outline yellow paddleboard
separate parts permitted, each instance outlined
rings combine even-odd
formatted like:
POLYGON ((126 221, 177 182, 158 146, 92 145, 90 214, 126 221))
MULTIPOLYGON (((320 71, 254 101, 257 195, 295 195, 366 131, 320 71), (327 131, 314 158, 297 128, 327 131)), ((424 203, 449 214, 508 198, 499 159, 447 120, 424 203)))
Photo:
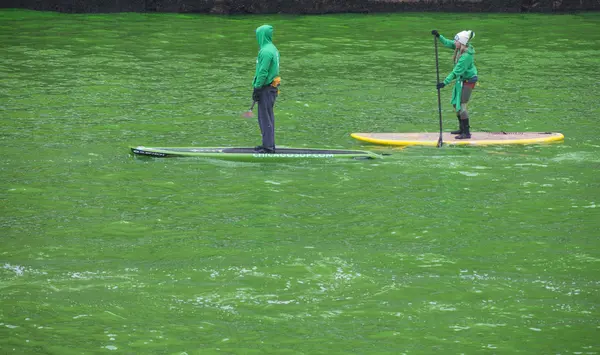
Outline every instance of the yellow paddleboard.
MULTIPOLYGON (((471 138, 462 140, 455 139, 456 134, 446 133, 442 133, 443 145, 474 145, 478 146, 491 145, 537 144, 542 143, 556 142, 564 140, 564 135, 560 133, 546 132, 471 132, 471 138)), ((437 133, 352 133, 351 137, 365 142, 382 145, 405 146, 436 146, 439 138, 439 132, 437 133)))

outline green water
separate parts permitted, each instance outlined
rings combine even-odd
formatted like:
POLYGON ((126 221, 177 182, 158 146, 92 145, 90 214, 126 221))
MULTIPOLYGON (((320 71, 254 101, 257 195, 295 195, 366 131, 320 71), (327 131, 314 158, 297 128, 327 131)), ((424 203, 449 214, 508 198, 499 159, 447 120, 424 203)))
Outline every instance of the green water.
MULTIPOLYGON (((0 354, 476 354, 598 354, 600 350, 600 231, 600 150, 598 122, 600 115, 600 13, 574 15, 424 14, 240 17, 163 14, 73 15, 0 10, 0 144, 0 354), (409 148, 402 150, 365 145, 349 137, 350 132, 437 132, 438 118, 433 41, 429 31, 434 28, 449 36, 464 29, 474 29, 480 82, 470 104, 473 131, 559 131, 567 137, 562 144, 476 148, 409 148), (394 153, 378 161, 293 162, 284 164, 229 162, 205 159, 142 159, 129 156, 128 146, 253 146, 260 143, 257 122, 240 117, 251 102, 251 84, 257 48, 252 30, 265 22, 275 26, 275 41, 281 52, 282 89, 276 107, 277 144, 285 146, 363 149, 394 153)), ((445 129, 456 129, 448 88, 442 91, 445 129)), ((451 71, 451 50, 440 49, 441 76, 451 71)))

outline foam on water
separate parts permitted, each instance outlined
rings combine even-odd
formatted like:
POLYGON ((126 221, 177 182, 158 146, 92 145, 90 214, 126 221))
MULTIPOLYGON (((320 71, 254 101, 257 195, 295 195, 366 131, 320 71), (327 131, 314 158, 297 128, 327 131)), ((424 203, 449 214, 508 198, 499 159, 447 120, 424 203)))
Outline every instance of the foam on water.
POLYGON ((6 263, 8 264, 4 264, 3 268, 9 270, 14 271, 17 276, 21 276, 24 274, 25 270, 26 269, 22 266, 17 265, 13 265, 6 263))
POLYGON ((450 312, 457 311, 457 309, 455 306, 446 304, 439 303, 435 301, 429 301, 428 304, 429 311, 439 311, 450 312))
POLYGON ((481 327, 489 327, 493 328, 498 327, 504 327, 507 325, 504 323, 476 323, 473 325, 481 327))
POLYGON ((34 269, 30 267, 18 265, 14 265, 7 263, 3 264, 3 269, 13 271, 17 277, 24 276, 25 274, 38 275, 45 275, 48 273, 47 272, 34 269))
POLYGON ((516 163, 518 164, 514 164, 514 166, 519 167, 527 166, 542 167, 548 167, 548 165, 547 164, 531 163, 516 163))
POLYGON ((589 162, 593 162, 597 163, 600 162, 600 155, 589 152, 571 152, 569 153, 558 154, 558 155, 550 160, 558 162, 566 161, 589 162))
MULTIPOLYGON (((299 305, 316 304, 333 299, 337 299, 339 290, 349 287, 357 280, 363 277, 362 273, 355 271, 353 265, 346 260, 336 257, 314 260, 305 264, 294 260, 282 264, 282 267, 291 268, 304 272, 297 273, 297 277, 283 280, 280 274, 267 274, 263 272, 256 266, 232 266, 219 270, 212 269, 199 271, 208 274, 211 279, 220 280, 242 279, 250 277, 271 280, 280 284, 275 293, 260 293, 255 287, 239 287, 234 289, 204 292, 193 298, 183 299, 174 295, 172 299, 176 305, 192 305, 197 307, 214 309, 231 314, 238 314, 240 307, 268 306, 273 307, 294 307, 299 305), (296 297, 289 297, 285 294, 293 291, 296 297)), ((332 313, 322 312, 321 317, 328 318, 338 316, 342 311, 337 311, 332 313)), ((280 314, 268 316, 273 319, 285 316, 280 314)), ((344 299, 353 299, 349 295, 344 299)))

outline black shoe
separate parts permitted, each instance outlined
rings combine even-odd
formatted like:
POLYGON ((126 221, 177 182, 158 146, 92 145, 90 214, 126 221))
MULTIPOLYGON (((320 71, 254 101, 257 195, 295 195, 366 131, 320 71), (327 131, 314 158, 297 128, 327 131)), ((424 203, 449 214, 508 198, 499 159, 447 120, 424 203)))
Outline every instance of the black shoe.
POLYGON ((259 146, 255 147, 254 151, 258 153, 275 153, 275 148, 269 148, 262 146, 259 146))
POLYGON ((466 133, 462 133, 460 134, 456 136, 455 135, 455 139, 469 139, 471 138, 471 134, 466 133))

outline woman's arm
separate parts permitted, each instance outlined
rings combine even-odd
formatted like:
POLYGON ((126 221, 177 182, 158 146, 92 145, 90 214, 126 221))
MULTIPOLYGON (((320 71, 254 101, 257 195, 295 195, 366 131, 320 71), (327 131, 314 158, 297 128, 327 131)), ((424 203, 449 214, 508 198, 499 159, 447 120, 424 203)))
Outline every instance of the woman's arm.
POLYGON ((454 42, 454 40, 451 40, 446 38, 442 35, 441 35, 438 37, 440 41, 444 46, 452 49, 456 49, 454 42))

